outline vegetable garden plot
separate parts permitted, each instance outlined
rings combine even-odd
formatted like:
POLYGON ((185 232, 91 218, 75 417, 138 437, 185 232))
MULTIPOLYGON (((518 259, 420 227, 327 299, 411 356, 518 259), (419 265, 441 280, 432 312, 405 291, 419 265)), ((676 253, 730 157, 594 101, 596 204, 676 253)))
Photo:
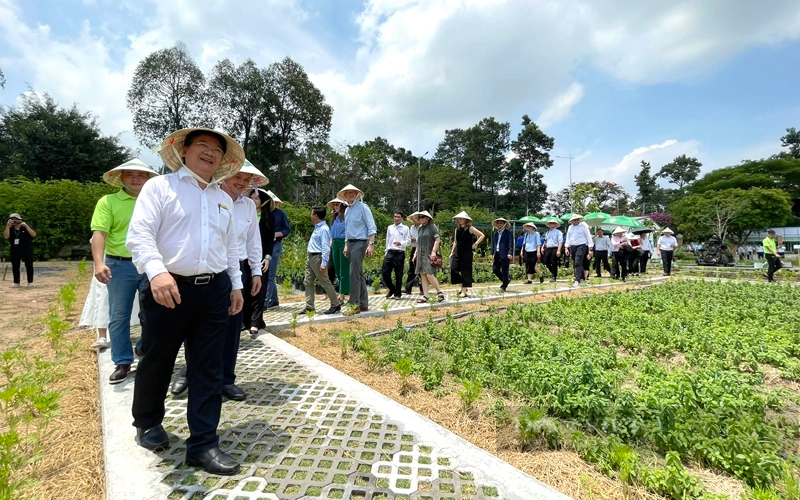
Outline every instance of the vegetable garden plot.
POLYGON ((524 410, 517 419, 519 443, 571 448, 621 481, 641 484, 656 492, 678 498, 703 495, 704 486, 682 466, 689 463, 730 474, 753 488, 773 489, 785 496, 799 498, 797 478, 800 394, 787 388, 800 378, 800 294, 791 286, 677 281, 640 291, 614 293, 577 299, 557 299, 546 305, 512 306, 506 311, 409 331, 399 327, 380 340, 381 354, 377 355, 368 339, 355 339, 352 346, 387 364, 407 366, 399 361, 408 359, 428 390, 436 390, 446 376, 456 377, 463 382, 462 399, 467 409, 479 386, 500 398, 495 407, 499 420, 504 417, 502 398, 519 399, 533 410, 524 410), (779 372, 783 383, 765 384, 764 372, 779 372))

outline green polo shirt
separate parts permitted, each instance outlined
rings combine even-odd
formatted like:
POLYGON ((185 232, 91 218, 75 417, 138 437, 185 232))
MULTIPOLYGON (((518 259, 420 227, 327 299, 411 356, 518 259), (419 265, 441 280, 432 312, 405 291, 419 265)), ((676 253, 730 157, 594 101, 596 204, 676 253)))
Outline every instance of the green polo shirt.
POLYGON ((116 193, 104 196, 97 202, 91 222, 91 231, 101 231, 107 233, 105 248, 105 254, 123 257, 132 257, 125 245, 129 225, 136 200, 122 189, 116 193))
POLYGON ((764 253, 767 254, 778 255, 776 244, 775 240, 771 238, 767 237, 763 240, 762 244, 764 248, 764 253))

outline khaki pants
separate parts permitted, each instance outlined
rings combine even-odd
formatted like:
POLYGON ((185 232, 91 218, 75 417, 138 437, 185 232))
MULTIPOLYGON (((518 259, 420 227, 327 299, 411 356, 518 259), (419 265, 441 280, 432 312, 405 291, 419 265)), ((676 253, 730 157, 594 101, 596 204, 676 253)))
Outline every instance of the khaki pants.
POLYGON ((315 309, 315 284, 318 282, 328 296, 332 308, 340 305, 334 286, 330 281, 327 275, 327 271, 323 273, 320 269, 322 258, 322 254, 309 254, 306 262, 304 283, 305 289, 306 309, 315 309))

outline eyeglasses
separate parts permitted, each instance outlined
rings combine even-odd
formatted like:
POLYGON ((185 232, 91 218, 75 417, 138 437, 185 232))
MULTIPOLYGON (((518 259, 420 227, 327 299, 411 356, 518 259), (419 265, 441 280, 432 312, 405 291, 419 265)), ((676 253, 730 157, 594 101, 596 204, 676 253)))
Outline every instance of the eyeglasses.
POLYGON ((199 141, 192 144, 197 146, 204 152, 211 152, 214 156, 221 157, 224 155, 224 151, 221 148, 213 146, 204 141, 199 141))

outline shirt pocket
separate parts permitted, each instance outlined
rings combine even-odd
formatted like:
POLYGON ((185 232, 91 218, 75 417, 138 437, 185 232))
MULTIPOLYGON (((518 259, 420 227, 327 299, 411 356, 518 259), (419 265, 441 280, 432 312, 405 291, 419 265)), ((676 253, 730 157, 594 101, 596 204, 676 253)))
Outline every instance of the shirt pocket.
POLYGON ((250 222, 248 221, 238 221, 237 224, 236 231, 236 235, 239 236, 246 235, 250 222))

